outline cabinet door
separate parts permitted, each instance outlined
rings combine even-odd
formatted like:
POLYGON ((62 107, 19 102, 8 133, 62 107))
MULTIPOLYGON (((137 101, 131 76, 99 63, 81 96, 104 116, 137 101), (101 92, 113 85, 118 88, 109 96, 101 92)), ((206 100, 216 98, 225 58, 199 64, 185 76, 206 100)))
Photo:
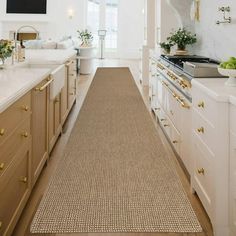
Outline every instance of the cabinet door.
POLYGON ((49 136, 49 153, 51 152, 57 140, 57 139, 60 134, 62 129, 61 124, 61 116, 60 103, 60 99, 61 95, 59 93, 55 98, 54 100, 50 100, 49 105, 49 136))
POLYGON ((235 134, 231 132, 230 137, 230 225, 232 233, 232 235, 236 235, 236 134, 235 134))
POLYGON ((67 117, 68 113, 68 89, 67 78, 65 78, 65 84, 61 91, 61 118, 62 125, 63 125, 67 117))
POLYGON ((72 60, 70 64, 69 62, 67 69, 68 67, 68 106, 69 110, 70 110, 76 98, 76 66, 75 68, 76 63, 75 60, 72 60))
POLYGON ((32 166, 33 184, 35 183, 48 157, 48 120, 49 98, 49 87, 44 88, 41 92, 38 88, 42 87, 46 82, 47 81, 44 81, 36 87, 32 92, 32 134, 33 138, 32 149, 32 166))
POLYGON ((16 223, 19 218, 22 211, 27 201, 30 194, 31 186, 30 160, 31 159, 30 144, 31 140, 21 148, 14 158, 14 163, 9 167, 0 180, 0 235, 11 235, 12 232, 16 223))

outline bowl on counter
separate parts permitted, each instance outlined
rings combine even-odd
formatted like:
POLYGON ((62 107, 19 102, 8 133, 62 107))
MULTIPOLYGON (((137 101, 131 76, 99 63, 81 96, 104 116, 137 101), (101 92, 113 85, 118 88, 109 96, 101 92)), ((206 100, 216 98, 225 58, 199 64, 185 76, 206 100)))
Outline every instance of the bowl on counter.
POLYGON ((218 70, 221 75, 229 77, 230 78, 226 81, 225 85, 228 86, 232 86, 232 87, 236 86, 236 69, 226 69, 219 67, 218 66, 218 70))

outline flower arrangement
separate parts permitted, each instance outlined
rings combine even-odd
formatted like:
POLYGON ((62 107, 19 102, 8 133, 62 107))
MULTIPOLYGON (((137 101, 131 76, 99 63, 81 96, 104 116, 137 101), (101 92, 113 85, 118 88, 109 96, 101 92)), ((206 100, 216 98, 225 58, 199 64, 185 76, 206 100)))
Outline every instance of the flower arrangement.
POLYGON ((197 41, 196 34, 192 34, 189 30, 188 32, 185 28, 179 28, 178 30, 171 33, 170 37, 166 38, 175 45, 177 45, 179 51, 180 50, 185 50, 186 46, 186 45, 190 45, 196 43, 197 41))
POLYGON ((93 36, 91 32, 90 32, 86 29, 81 31, 78 30, 79 36, 79 38, 82 42, 81 46, 90 46, 92 42, 93 38, 93 36))
POLYGON ((172 42, 168 41, 166 42, 164 42, 160 43, 160 46, 163 50, 164 48, 165 53, 170 54, 171 48, 174 44, 172 42))
POLYGON ((2 40, 4 39, 0 40, 0 59, 2 60, 2 64, 4 64, 6 59, 11 56, 14 48, 12 41, 6 40, 2 40))

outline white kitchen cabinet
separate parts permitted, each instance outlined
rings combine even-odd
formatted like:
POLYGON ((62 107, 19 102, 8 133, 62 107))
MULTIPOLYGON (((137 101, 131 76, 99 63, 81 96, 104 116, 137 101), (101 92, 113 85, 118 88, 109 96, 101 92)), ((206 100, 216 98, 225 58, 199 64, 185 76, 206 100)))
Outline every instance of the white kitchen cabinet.
POLYGON ((230 228, 231 232, 230 236, 232 236, 236 235, 236 126, 235 122, 236 118, 236 106, 232 105, 231 104, 230 111, 230 166, 230 182, 229 180, 230 186, 229 197, 230 203, 229 201, 230 217, 230 228))
POLYGON ((193 189, 198 195, 211 220, 215 236, 229 236, 229 155, 229 127, 228 123, 229 117, 229 106, 227 102, 218 100, 211 97, 209 92, 208 92, 192 80, 192 97, 193 101, 192 118, 192 136, 193 134, 192 145, 193 169, 191 177, 191 184, 193 189))

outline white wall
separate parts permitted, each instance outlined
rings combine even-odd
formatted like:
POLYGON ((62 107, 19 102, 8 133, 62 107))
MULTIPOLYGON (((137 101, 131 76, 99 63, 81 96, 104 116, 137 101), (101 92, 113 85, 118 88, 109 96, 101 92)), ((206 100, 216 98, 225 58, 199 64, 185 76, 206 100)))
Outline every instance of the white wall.
POLYGON ((5 14, 6 4, 6 0, 0 0, 0 22, 2 22, 2 28, 0 24, 0 36, 5 38, 9 37, 9 30, 15 30, 23 25, 29 24, 37 28, 40 32, 42 38, 56 38, 54 39, 60 38, 65 35, 77 35, 76 32, 79 28, 84 28, 85 22, 85 0, 48 0, 48 15, 26 14, 5 14), (74 17, 69 20, 68 13, 69 8, 74 10, 74 17))
POLYGON ((200 7, 200 22, 195 24, 195 28, 199 41, 197 49, 197 53, 203 55, 209 56, 215 59, 222 60, 228 59, 231 56, 236 56, 236 42, 235 38, 236 34, 236 0, 202 0, 200 7), (218 6, 231 6, 231 12, 230 14, 232 18, 233 22, 230 24, 223 24, 219 26, 215 24, 216 20, 222 20, 222 13, 218 13, 218 6))
POLYGON ((119 0, 118 27, 118 56, 121 58, 140 58, 139 50, 142 46, 144 37, 144 14, 143 16, 144 0, 119 0))

